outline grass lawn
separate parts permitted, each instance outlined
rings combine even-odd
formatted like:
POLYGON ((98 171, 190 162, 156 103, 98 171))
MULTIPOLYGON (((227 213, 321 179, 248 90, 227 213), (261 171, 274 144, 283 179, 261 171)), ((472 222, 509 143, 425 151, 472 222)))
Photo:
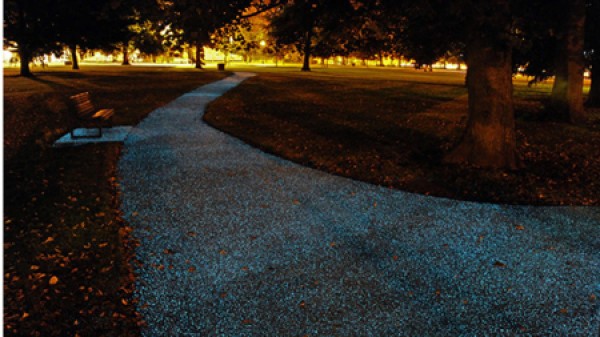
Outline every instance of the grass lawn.
POLYGON ((591 123, 580 127, 554 121, 543 114, 543 104, 551 89, 550 82, 528 88, 525 79, 515 79, 518 149, 525 167, 518 171, 482 170, 442 164, 440 158, 459 142, 467 120, 467 92, 464 86, 464 72, 436 71, 428 73, 411 69, 379 68, 322 68, 316 65, 311 73, 302 73, 296 68, 263 68, 258 70, 259 75, 247 81, 210 105, 204 119, 212 125, 266 151, 302 164, 332 173, 388 187, 424 194, 458 199, 513 204, 558 205, 600 205, 600 110, 589 110, 591 123))
POLYGON ((225 77, 226 73, 169 68, 115 67, 91 67, 83 65, 81 71, 71 71, 65 67, 34 70, 36 77, 31 79, 16 76, 16 70, 4 70, 4 335, 42 336, 139 336, 140 318, 136 314, 131 296, 134 284, 132 269, 134 243, 129 236, 129 229, 119 216, 119 200, 116 166, 121 148, 120 144, 90 145, 81 147, 55 149, 50 147, 53 141, 76 125, 67 105, 69 95, 88 90, 97 107, 111 107, 116 109, 115 124, 132 125, 137 123, 152 110, 201 85, 225 77))
MULTIPOLYGON (((547 83, 529 89, 522 80, 516 85, 519 147, 526 168, 519 171, 484 171, 440 164, 440 157, 458 141, 466 121, 466 93, 463 75, 455 72, 425 73, 399 69, 317 68, 311 74, 284 67, 244 69, 260 73, 210 105, 206 120, 211 124, 265 150, 297 162, 336 174, 408 191, 463 199, 512 203, 598 205, 600 173, 600 111, 590 111, 591 123, 583 128, 541 119, 541 107, 550 87, 547 83)), ((129 236, 130 229, 120 217, 116 166, 122 146, 114 144, 55 149, 50 144, 76 125, 67 105, 69 95, 88 90, 98 107, 116 108, 115 124, 134 125, 152 110, 201 85, 225 77, 226 73, 171 68, 88 66, 84 64, 81 71, 72 71, 64 67, 37 69, 33 79, 17 77, 16 70, 4 70, 4 331, 8 335, 47 336, 134 336, 139 334, 140 317, 136 314, 132 297, 134 278, 132 271, 134 241, 129 236)))

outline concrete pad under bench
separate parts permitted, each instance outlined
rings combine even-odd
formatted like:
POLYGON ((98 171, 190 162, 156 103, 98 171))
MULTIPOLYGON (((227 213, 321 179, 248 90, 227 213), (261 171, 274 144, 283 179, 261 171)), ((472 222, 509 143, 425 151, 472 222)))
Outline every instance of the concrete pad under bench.
MULTIPOLYGON (((54 147, 76 146, 95 143, 118 142, 123 142, 130 132, 133 126, 114 126, 116 127, 102 129, 102 137, 86 138, 77 138, 73 139, 69 133, 68 133, 59 139, 54 143, 54 147)), ((97 134, 97 128, 79 128, 74 131, 76 136, 90 134, 97 134)))

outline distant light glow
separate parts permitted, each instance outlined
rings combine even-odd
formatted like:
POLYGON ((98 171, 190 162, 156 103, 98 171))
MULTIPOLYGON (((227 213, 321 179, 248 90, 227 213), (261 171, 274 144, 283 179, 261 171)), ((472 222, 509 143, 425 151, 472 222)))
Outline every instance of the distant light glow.
POLYGON ((10 61, 12 57, 12 52, 8 50, 4 50, 3 53, 3 61, 6 62, 10 61))

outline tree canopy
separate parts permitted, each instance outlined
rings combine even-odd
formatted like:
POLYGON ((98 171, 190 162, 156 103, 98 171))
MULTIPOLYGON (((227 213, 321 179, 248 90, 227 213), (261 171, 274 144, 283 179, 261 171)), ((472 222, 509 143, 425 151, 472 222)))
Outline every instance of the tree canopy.
POLYGON ((4 15, 5 41, 9 43, 15 43, 21 58, 21 75, 30 76, 29 64, 34 57, 43 53, 59 52, 62 45, 69 48, 73 57, 73 67, 77 70, 77 47, 86 49, 99 48, 105 48, 128 39, 130 32, 129 28, 135 21, 136 15, 142 7, 142 2, 151 0, 108 0, 88 1, 60 0, 56 1, 42 0, 8 0, 5 4, 4 15))
POLYGON ((35 57, 44 53, 52 52, 59 49, 59 42, 54 29, 56 22, 56 15, 52 8, 53 2, 48 0, 7 0, 4 4, 4 36, 5 44, 14 44, 18 49, 21 59, 21 75, 26 76, 32 76, 29 66, 29 62, 35 57))
POLYGON ((598 0, 492 0, 488 1, 460 0, 450 2, 439 0, 238 0, 231 1, 161 0, 102 0, 84 3, 72 0, 7 0, 5 4, 5 40, 16 43, 21 55, 21 74, 30 75, 28 63, 36 55, 56 49, 60 45, 67 45, 75 56, 77 48, 121 47, 126 54, 130 42, 149 53, 164 46, 160 34, 166 32, 179 45, 194 46, 196 67, 203 68, 203 47, 213 44, 226 52, 243 52, 259 46, 242 24, 245 19, 269 10, 270 34, 274 40, 270 47, 275 52, 285 45, 294 45, 304 58, 302 70, 309 71, 311 55, 325 58, 354 54, 366 59, 378 57, 382 66, 384 56, 404 56, 415 60, 416 64, 431 64, 441 57, 451 55, 463 57, 468 66, 467 81, 470 96, 468 125, 462 142, 446 158, 449 163, 468 163, 478 166, 517 168, 511 75, 519 69, 539 79, 555 75, 550 109, 574 123, 585 122, 582 89, 585 51, 593 76, 589 104, 598 104, 598 50, 598 0))

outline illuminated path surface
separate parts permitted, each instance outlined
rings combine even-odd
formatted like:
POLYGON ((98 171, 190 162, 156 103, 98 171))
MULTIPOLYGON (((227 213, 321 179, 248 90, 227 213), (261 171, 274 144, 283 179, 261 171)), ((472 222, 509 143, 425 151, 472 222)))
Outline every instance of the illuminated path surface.
POLYGON ((151 113, 129 136, 119 165, 122 188, 123 210, 141 244, 136 255, 143 264, 138 270, 137 293, 140 311, 148 324, 143 333, 148 336, 583 336, 598 337, 600 322, 600 210, 596 208, 512 207, 454 201, 389 190, 316 171, 270 156, 204 124, 201 119, 206 103, 243 81, 249 74, 238 75, 200 88, 151 113))

